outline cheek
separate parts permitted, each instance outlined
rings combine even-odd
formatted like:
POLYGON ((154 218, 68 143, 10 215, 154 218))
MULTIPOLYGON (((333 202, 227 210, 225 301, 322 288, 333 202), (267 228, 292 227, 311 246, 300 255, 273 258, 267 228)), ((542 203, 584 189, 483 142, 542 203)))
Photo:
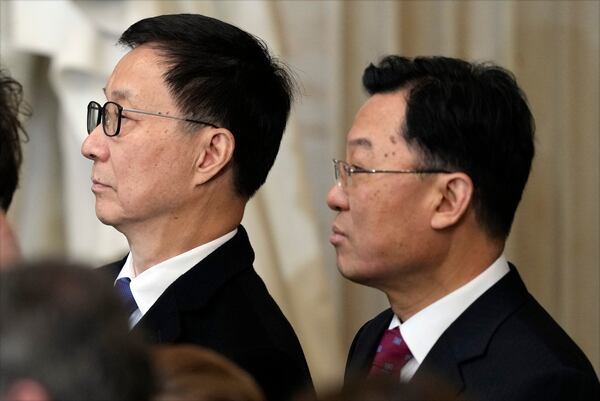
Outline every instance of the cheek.
POLYGON ((376 232, 385 226, 390 224, 390 220, 398 219, 402 201, 397 197, 389 195, 392 193, 388 187, 384 187, 374 189, 363 195, 350 200, 350 210, 354 224, 369 232, 376 232))
POLYGON ((391 228, 392 222, 396 217, 394 212, 390 212, 388 203, 383 201, 381 191, 373 191, 361 199, 355 199, 350 206, 350 213, 352 220, 352 239, 354 243, 354 248, 361 253, 376 253, 380 251, 382 239, 387 237, 391 228))
POLYGON ((416 203, 404 188, 385 186, 375 188, 362 196, 351 199, 350 212, 356 249, 360 249, 365 253, 381 256, 389 255, 403 246, 406 238, 416 234, 415 230, 418 226, 419 214, 415 207, 416 203))
POLYGON ((145 148, 137 149, 121 155, 113 157, 113 162, 115 177, 117 181, 119 193, 121 198, 126 199, 132 197, 144 196, 151 190, 159 190, 161 182, 169 179, 170 166, 173 162, 164 159, 165 153, 161 146, 157 148, 145 148))

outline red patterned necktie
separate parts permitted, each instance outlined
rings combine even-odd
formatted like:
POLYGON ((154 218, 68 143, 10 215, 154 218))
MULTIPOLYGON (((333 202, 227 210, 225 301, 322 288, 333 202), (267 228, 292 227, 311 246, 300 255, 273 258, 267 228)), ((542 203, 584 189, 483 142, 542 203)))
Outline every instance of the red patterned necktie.
POLYGON ((401 335, 398 327, 385 332, 375 355, 369 376, 390 375, 394 375, 399 376, 401 370, 412 357, 412 355, 401 335))

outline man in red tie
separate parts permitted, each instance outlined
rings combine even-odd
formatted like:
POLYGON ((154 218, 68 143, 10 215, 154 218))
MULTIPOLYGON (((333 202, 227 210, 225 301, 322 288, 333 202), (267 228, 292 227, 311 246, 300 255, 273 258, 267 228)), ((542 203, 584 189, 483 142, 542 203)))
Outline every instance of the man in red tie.
POLYGON ((355 336, 346 365, 346 381, 385 374, 406 382, 422 382, 433 376, 447 381, 454 389, 455 395, 480 400, 553 399, 598 399, 599 381, 584 353, 529 294, 516 269, 504 255, 505 242, 530 171, 534 150, 534 122, 524 94, 509 71, 491 64, 476 64, 444 57, 420 57, 413 59, 390 55, 364 71, 363 83, 370 96, 359 111, 347 136, 345 161, 334 160, 336 183, 329 192, 326 203, 337 213, 329 240, 336 249, 338 269, 343 276, 355 282, 377 288, 387 295, 391 307, 364 325, 355 336))

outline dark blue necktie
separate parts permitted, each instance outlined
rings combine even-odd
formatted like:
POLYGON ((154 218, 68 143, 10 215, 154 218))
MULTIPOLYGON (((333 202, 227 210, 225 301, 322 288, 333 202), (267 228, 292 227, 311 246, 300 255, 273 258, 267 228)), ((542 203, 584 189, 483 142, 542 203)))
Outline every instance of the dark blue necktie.
POLYGON ((115 287, 117 291, 125 306, 128 315, 131 315, 134 311, 138 309, 138 307, 134 297, 133 296, 131 291, 130 286, 131 279, 127 277, 123 277, 118 279, 115 283, 115 287))

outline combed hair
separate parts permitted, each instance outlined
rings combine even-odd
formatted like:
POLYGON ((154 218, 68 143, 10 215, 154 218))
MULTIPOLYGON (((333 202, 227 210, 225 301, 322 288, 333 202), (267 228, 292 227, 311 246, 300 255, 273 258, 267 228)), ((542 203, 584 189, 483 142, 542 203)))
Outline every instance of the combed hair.
POLYGON ((159 50, 165 58, 167 69, 164 78, 179 108, 191 118, 208 121, 215 125, 229 129, 233 133, 235 140, 233 159, 235 189, 243 197, 251 197, 265 181, 268 173, 275 160, 289 114, 295 86, 293 79, 285 66, 270 55, 264 42, 234 26, 213 18, 191 14, 176 14, 143 19, 129 27, 120 38, 119 43, 133 48, 146 44, 159 50))
POLYGON ((370 64, 363 73, 363 85, 370 95, 408 89, 408 94, 405 123, 401 131, 407 144, 417 151, 423 164, 431 167, 467 173, 475 186, 473 204, 479 222, 493 238, 506 238, 509 234, 513 219, 529 175, 534 154, 534 138, 535 124, 525 96, 512 73, 492 63, 471 63, 458 59, 443 57, 419 57, 412 59, 399 56, 386 56, 376 65, 370 64))

